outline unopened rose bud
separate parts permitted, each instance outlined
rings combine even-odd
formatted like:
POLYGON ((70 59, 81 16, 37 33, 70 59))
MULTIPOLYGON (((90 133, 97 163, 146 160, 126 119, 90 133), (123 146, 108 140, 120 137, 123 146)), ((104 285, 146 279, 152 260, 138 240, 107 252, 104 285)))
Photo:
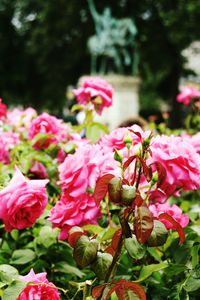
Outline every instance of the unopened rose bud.
POLYGON ((131 205, 133 202, 135 198, 136 194, 136 190, 134 186, 124 185, 122 185, 121 192, 121 203, 125 205, 131 205))
POLYGON ((150 236, 148 240, 147 241, 147 245, 151 247, 162 246, 166 241, 168 236, 168 232, 164 224, 161 222, 157 220, 154 220, 154 224, 153 231, 152 231, 150 236))
POLYGON ((108 191, 110 200, 115 203, 120 203, 121 197, 121 189, 122 183, 120 178, 116 177, 115 177, 111 179, 108 185, 108 191))
POLYGON ((128 149, 130 148, 133 142, 133 141, 130 135, 128 134, 125 135, 123 140, 125 144, 128 149))
POLYGON ((114 159, 119 162, 122 163, 123 159, 122 155, 119 153, 120 152, 115 149, 114 155, 114 159))

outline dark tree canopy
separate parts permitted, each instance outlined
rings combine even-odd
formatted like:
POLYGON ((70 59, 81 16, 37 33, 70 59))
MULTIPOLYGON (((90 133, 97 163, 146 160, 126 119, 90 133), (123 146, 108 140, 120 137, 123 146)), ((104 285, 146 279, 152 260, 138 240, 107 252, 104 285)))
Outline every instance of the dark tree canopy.
MULTIPOLYGON (((47 107, 58 112, 66 102, 65 93, 67 84, 75 84, 81 74, 88 74, 90 70, 90 58, 87 47, 88 38, 94 34, 94 24, 86 0, 54 0, 50 1, 30 0, 0 0, 0 94, 6 103, 22 103, 40 108, 47 107)), ((157 106, 156 99, 162 98, 171 103, 176 113, 178 105, 175 101, 175 96, 178 90, 178 83, 181 76, 186 74, 187 70, 184 69, 184 60, 181 54, 182 50, 189 46, 192 41, 200 39, 199 23, 200 17, 200 2, 195 0, 140 0, 108 0, 95 1, 97 11, 102 12, 106 6, 110 5, 113 17, 120 18, 129 17, 134 19, 139 33, 136 38, 140 56, 139 73, 143 81, 141 93, 143 101, 147 100, 153 107, 157 106)))

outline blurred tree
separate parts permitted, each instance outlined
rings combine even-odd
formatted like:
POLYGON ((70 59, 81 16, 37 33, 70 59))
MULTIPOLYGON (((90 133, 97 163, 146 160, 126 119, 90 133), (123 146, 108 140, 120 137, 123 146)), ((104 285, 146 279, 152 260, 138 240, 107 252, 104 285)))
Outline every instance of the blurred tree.
MULTIPOLYGON (((31 103, 38 108, 48 107, 58 113, 65 102, 65 91, 67 85, 76 83, 80 75, 89 73, 90 67, 90 58, 88 53, 87 44, 88 37, 93 36, 95 29, 86 0, 49 0, 44 1, 38 0, 0 0, 0 82, 0 96, 12 103, 20 100, 27 105, 31 103)), ((130 17, 134 19, 138 30, 137 40, 140 56, 139 72, 143 80, 141 95, 143 99, 149 99, 150 106, 157 107, 157 98, 162 98, 171 103, 173 126, 179 126, 181 107, 175 100, 180 77, 185 74, 184 59, 181 54, 182 50, 189 46, 192 41, 200 39, 199 23, 200 17, 200 1, 192 0, 109 0, 96 1, 94 1, 98 12, 102 13, 106 6, 111 7, 113 17, 118 18, 130 17)))

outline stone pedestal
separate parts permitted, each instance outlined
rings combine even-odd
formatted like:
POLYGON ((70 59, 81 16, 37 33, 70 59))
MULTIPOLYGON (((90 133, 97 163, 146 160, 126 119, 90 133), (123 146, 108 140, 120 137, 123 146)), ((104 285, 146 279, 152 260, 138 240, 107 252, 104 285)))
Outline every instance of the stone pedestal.
MULTIPOLYGON (((123 122, 134 117, 138 116, 139 110, 139 97, 138 93, 141 80, 137 77, 118 75, 108 75, 104 76, 99 76, 112 85, 114 90, 113 105, 109 108, 105 108, 103 111, 102 116, 97 116, 96 120, 109 126, 110 131, 111 130, 119 126, 123 122)), ((81 82, 84 77, 80 78, 80 84, 81 82)))

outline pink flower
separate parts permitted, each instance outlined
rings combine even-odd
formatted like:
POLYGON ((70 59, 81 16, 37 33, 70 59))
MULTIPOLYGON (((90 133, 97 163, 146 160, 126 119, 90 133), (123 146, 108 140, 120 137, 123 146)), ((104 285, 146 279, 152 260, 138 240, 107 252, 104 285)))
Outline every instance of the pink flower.
POLYGON ((186 86, 181 88, 181 92, 177 95, 177 98, 176 98, 178 102, 182 103, 187 106, 191 103, 192 99, 199 98, 200 98, 200 91, 195 88, 195 87, 190 86, 186 86))
POLYGON ((42 179, 44 179, 48 177, 48 175, 45 168, 43 164, 37 161, 34 161, 29 171, 30 173, 35 175, 35 178, 42 179))
POLYGON ((20 276, 20 280, 27 282, 27 285, 21 293, 17 300, 43 300, 41 299, 48 300, 60 300, 60 296, 59 295, 58 290, 55 285, 51 282, 48 281, 46 277, 46 273, 41 273, 35 274, 32 268, 31 271, 25 276, 20 276))
POLYGON ((54 228, 57 227, 61 229, 59 237, 61 240, 65 240, 68 236, 69 229, 74 226, 83 226, 87 224, 93 224, 97 223, 97 220, 100 216, 100 210, 97 206, 94 199, 92 195, 88 193, 85 193, 76 197, 69 197, 66 193, 62 196, 61 201, 57 202, 55 206, 52 208, 49 219, 52 223, 54 228))
POLYGON ((91 145, 87 144, 78 148, 75 154, 69 155, 65 158, 64 162, 60 165, 59 169, 60 177, 60 181, 62 192, 67 194, 72 197, 77 197, 82 194, 83 194, 89 189, 94 189, 97 179, 103 174, 107 172, 111 172, 115 167, 115 160, 108 155, 104 155, 99 145, 91 145))
MULTIPOLYGON (((152 139, 151 149, 152 153, 152 157, 151 161, 152 163, 156 161, 160 162, 166 170, 167 175, 164 182, 160 188, 164 191, 167 197, 175 193, 177 189, 190 190, 195 190, 200 188, 200 157, 194 148, 188 140, 181 137, 168 136, 162 135, 163 136, 158 136, 152 139)), ((153 193, 151 197, 154 202, 156 199, 156 194, 153 193)))
POLYGON ((7 106, 6 105, 2 103, 2 99, 0 97, 0 118, 4 117, 5 115, 6 117, 7 110, 7 106))
POLYGON ((124 138, 127 134, 128 135, 132 138, 134 146, 135 145, 141 143, 143 138, 146 138, 150 136, 150 131, 144 131, 141 127, 137 125, 134 125, 130 127, 124 127, 115 129, 108 134, 103 136, 99 141, 99 143, 105 153, 109 151, 113 151, 112 152, 116 149, 117 150, 121 150, 126 147, 125 146, 124 138))
POLYGON ((12 127, 18 129, 16 130, 22 132, 25 130, 29 129, 32 119, 36 117, 37 115, 37 114, 36 110, 30 107, 29 106, 26 110, 15 108, 13 110, 9 110, 7 113, 7 123, 12 126, 12 127))
POLYGON ((22 229, 26 228, 31 227, 44 211, 47 203, 48 199, 45 187, 49 180, 26 180, 25 178, 17 167, 15 167, 15 173, 12 179, 7 187, 0 191, 0 218, 4 221, 6 231, 10 231, 13 229, 22 229))
POLYGON ((37 117, 32 121, 31 126, 29 132, 29 138, 32 139, 39 133, 48 135, 45 141, 40 140, 35 143, 34 146, 36 149, 41 148, 45 149, 46 148, 52 143, 56 143, 67 137, 67 133, 65 130, 64 123, 63 125, 62 120, 58 119, 55 117, 46 113, 43 113, 37 117))
MULTIPOLYGON (((166 213, 173 217, 183 228, 187 226, 189 222, 189 218, 188 218, 187 214, 182 214, 182 210, 176 205, 174 204, 171 206, 167 203, 163 204, 160 204, 150 205, 149 208, 153 215, 156 219, 159 219, 159 215, 162 213, 166 213)), ((168 221, 163 219, 159 220, 165 225, 167 229, 177 229, 168 221)))
POLYGON ((0 162, 5 163, 3 164, 8 164, 10 161, 10 150, 19 143, 19 138, 18 134, 11 132, 0 132, 0 162))
POLYGON ((113 90, 111 85, 109 84, 104 80, 98 77, 87 77, 83 82, 81 87, 73 91, 79 103, 85 105, 89 103, 93 103, 94 107, 98 114, 101 114, 104 107, 110 107, 112 104, 113 90))

